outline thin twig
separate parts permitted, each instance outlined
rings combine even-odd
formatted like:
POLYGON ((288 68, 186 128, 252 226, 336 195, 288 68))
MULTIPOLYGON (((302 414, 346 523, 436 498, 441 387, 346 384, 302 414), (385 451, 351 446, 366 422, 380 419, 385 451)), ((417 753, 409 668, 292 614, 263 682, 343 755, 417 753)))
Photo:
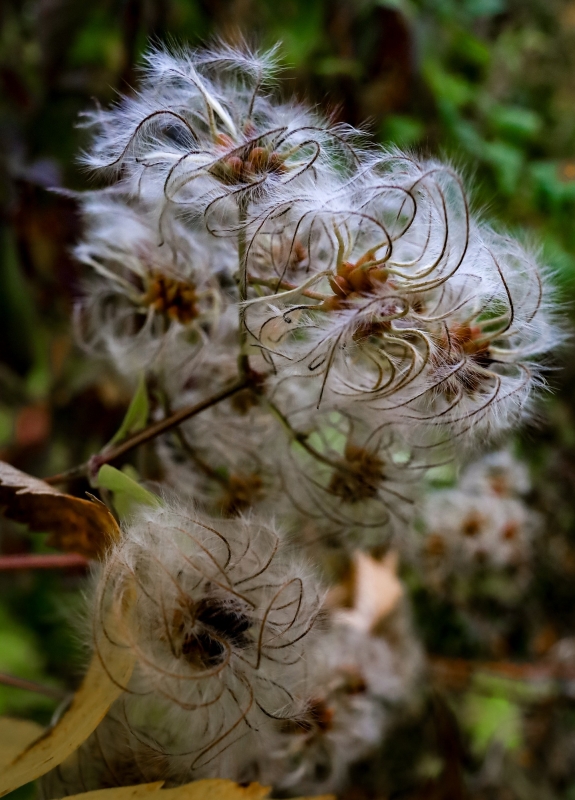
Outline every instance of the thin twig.
POLYGON ((88 461, 65 472, 44 479, 45 483, 54 484, 61 483, 81 477, 96 475, 100 467, 115 460, 139 445, 149 441, 175 427, 206 409, 228 398, 249 385, 249 376, 246 376, 199 403, 179 409, 168 417, 149 426, 115 446, 91 457, 88 461))
POLYGON ((248 285, 247 256, 247 244, 245 224, 247 216, 247 203, 243 198, 238 201, 239 226, 238 233, 238 251, 239 279, 238 286, 240 299, 239 314, 240 350, 238 360, 239 375, 246 376, 250 374, 249 358, 246 352, 247 340, 247 327, 245 321, 246 310, 244 304, 247 299, 248 285))
MULTIPOLYGON (((176 427, 175 434, 182 448, 187 455, 202 472, 210 478, 222 484, 227 485, 227 480, 200 456, 187 439, 181 428, 176 427)), ((164 405, 164 413, 171 415, 172 413, 168 400, 164 398, 163 407, 164 405)))
POLYGON ((555 680, 560 681, 575 681, 575 666, 551 661, 517 662, 503 660, 499 661, 477 661, 460 658, 450 658, 438 656, 430 656, 429 661, 433 677, 441 683, 452 688, 464 689, 474 675, 479 672, 488 673, 512 680, 527 681, 555 680))
POLYGON ((14 571, 32 569, 50 569, 89 568, 89 563, 88 559, 81 555, 76 553, 68 553, 64 554, 20 554, 0 556, 0 571, 14 571))
POLYGON ((59 701, 63 700, 67 696, 64 691, 37 683, 33 681, 29 681, 0 671, 0 684, 41 694, 59 701))
POLYGON ((247 204, 244 199, 240 199, 238 203, 239 224, 238 231, 238 242, 239 288, 240 302, 243 303, 247 298, 248 277, 247 268, 247 244, 245 224, 247 217, 247 204))
POLYGON ((314 458, 332 468, 342 471, 346 471, 345 467, 340 463, 332 460, 315 449, 308 441, 308 434, 296 431, 292 426, 288 419, 278 407, 268 397, 267 401, 270 409, 274 415, 281 423, 293 440, 299 444, 314 458))
MULTIPOLYGON (((257 276, 248 275, 248 283, 255 285, 259 285, 273 289, 277 291, 279 289, 284 289, 287 291, 292 291, 298 288, 297 285, 284 280, 279 282, 275 279, 268 279, 256 277, 257 276)), ((302 290, 301 295, 314 300, 324 301, 329 297, 327 295, 309 290, 302 290)))

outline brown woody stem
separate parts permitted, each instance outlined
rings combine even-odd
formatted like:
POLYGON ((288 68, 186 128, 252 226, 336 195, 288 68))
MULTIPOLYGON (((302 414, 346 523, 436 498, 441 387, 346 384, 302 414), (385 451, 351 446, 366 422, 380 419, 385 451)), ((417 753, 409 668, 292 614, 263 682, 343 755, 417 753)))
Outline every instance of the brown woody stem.
POLYGON ((89 561, 82 555, 75 553, 68 553, 66 554, 20 554, 0 556, 0 571, 11 571, 33 569, 57 569, 80 568, 86 569, 89 565, 89 561))
POLYGON ((245 200, 239 199, 239 206, 238 254, 239 270, 239 295, 240 299, 239 316, 240 352, 238 360, 239 375, 246 376, 250 373, 249 358, 245 351, 247 343, 247 329, 245 319, 246 310, 242 303, 247 299, 248 285, 247 260, 247 243, 245 226, 245 222, 247 215, 247 206, 245 200))
POLYGON ((503 678, 520 681, 539 681, 546 680, 573 681, 575 677, 575 667, 571 664, 567 664, 550 661, 520 662, 502 661, 477 661, 460 658, 452 658, 432 655, 428 657, 432 678, 436 681, 450 688, 461 689, 466 688, 473 676, 477 672, 493 674, 503 678))
POLYGON ((169 416, 149 426, 115 446, 91 457, 87 462, 62 473, 44 479, 46 483, 52 484, 61 483, 77 478, 96 475, 101 466, 111 462, 133 449, 151 440, 175 427, 206 409, 228 398, 249 385, 249 376, 240 378, 234 383, 206 399, 194 405, 181 408, 169 416))
POLYGON ((296 431, 292 426, 288 419, 278 407, 272 401, 268 399, 268 404, 270 409, 274 415, 282 424, 292 439, 305 449, 312 457, 330 467, 340 471, 345 471, 344 467, 339 463, 333 461, 321 453, 308 443, 308 435, 304 433, 296 431))
POLYGON ((42 694, 59 701, 65 698, 66 694, 60 690, 20 678, 6 673, 0 672, 0 684, 15 688, 22 689, 42 694))

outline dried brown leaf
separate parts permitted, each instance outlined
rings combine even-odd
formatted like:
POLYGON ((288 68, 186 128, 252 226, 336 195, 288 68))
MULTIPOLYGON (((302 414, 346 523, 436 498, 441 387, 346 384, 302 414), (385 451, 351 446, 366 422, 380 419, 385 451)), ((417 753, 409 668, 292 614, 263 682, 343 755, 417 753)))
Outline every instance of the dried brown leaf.
POLYGON ((246 786, 240 786, 232 781, 219 779, 206 779, 189 783, 173 789, 163 790, 157 800, 261 800, 268 797, 271 787, 264 787, 257 783, 252 783, 246 786))
MULTIPOLYGON (((148 800, 263 800, 268 797, 271 787, 264 787, 255 782, 245 786, 240 786, 232 781, 221 779, 205 779, 189 783, 182 786, 170 789, 161 789, 162 783, 144 784, 137 786, 98 790, 72 796, 66 800, 137 800, 144 797, 148 800)), ((324 795, 313 800, 336 800, 332 795, 324 795)), ((305 797, 298 800, 306 800, 305 797)))
POLYGON ((52 533, 49 544, 65 551, 79 553, 89 558, 99 558, 110 544, 119 537, 119 528, 114 518, 106 506, 98 501, 85 500, 60 492, 45 482, 20 471, 6 463, 0 461, 0 507, 8 518, 27 524, 32 530, 52 533))
POLYGON ((362 552, 356 552, 354 556, 351 583, 348 588, 351 596, 349 604, 351 608, 338 610, 338 616, 348 622, 366 631, 375 632, 381 624, 397 607, 404 593, 403 586, 397 575, 397 554, 391 550, 382 560, 377 560, 362 552))
POLYGON ((160 800, 157 793, 163 785, 163 781, 159 782, 122 787, 101 789, 70 796, 65 800, 76 800, 81 797, 84 800, 160 800))
POLYGON ((26 720, 6 717, 0 719, 0 770, 10 763, 17 757, 19 753, 25 749, 36 739, 43 733, 43 727, 34 722, 26 720))
POLYGON ((96 652, 82 684, 74 696, 71 704, 55 726, 47 729, 39 738, 25 744, 24 749, 5 765, 0 776, 0 797, 41 776, 60 764, 78 748, 96 728, 128 682, 134 666, 134 657, 132 651, 117 645, 119 631, 111 631, 108 625, 109 638, 102 636, 97 643, 96 652))

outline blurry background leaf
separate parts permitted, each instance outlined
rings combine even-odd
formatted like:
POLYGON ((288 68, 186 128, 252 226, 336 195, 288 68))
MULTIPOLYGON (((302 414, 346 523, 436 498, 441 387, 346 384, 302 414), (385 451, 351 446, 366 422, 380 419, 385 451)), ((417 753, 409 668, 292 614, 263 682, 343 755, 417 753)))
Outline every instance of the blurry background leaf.
MULTIPOLYGON (((0 605, 0 672, 5 672, 16 675, 21 678, 37 681, 42 680, 45 667, 45 658, 42 651, 42 644, 30 629, 13 618, 7 609, 0 605)), ((15 713, 30 714, 37 711, 46 710, 52 713, 55 706, 54 700, 44 695, 0 684, 0 715, 8 713, 15 713)))
POLYGON ((474 751, 479 754, 484 754, 488 747, 495 742, 500 744, 507 750, 517 749, 521 744, 521 716, 520 711, 516 704, 504 696, 489 696, 470 694, 467 699, 466 715, 474 751))

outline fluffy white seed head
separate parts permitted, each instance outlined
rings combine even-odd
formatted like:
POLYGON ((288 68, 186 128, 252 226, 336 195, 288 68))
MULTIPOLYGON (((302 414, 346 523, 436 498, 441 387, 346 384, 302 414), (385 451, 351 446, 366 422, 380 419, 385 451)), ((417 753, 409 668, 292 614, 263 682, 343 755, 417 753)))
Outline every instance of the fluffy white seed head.
POLYGON ((269 195, 277 198, 284 188, 291 194, 301 186, 356 163, 358 156, 349 142, 352 132, 344 126, 331 125, 313 112, 295 103, 280 103, 269 97, 266 87, 276 69, 275 52, 255 54, 248 50, 224 46, 210 51, 171 51, 160 49, 148 51, 141 88, 135 97, 122 99, 115 108, 86 115, 86 124, 94 130, 93 146, 83 159, 90 169, 102 170, 118 178, 127 191, 154 204, 160 214, 171 209, 190 217, 205 214, 217 224, 223 214, 228 216, 228 226, 238 199, 245 203, 266 201, 269 195))
MULTIPOLYGON (((181 498, 189 497, 217 516, 230 517, 255 509, 277 513, 281 474, 275 469, 281 460, 280 453, 288 449, 278 425, 267 409, 261 396, 248 388, 182 425, 179 435, 170 442, 162 444, 159 449, 166 480, 181 498)), ((186 392, 180 398, 184 405, 188 403, 186 392)))
POLYGON ((366 549, 387 546, 397 537, 402 537, 412 516, 414 491, 426 464, 416 450, 412 448, 387 425, 371 430, 362 419, 334 411, 327 414, 316 413, 313 427, 306 423, 299 429, 299 413, 288 415, 295 430, 302 432, 295 440, 286 439, 285 446, 276 448, 276 473, 280 483, 283 502, 282 509, 292 524, 299 542, 313 549, 319 546, 318 555, 322 548, 366 549))
POLYGON ((120 703, 125 724, 131 733, 168 760, 172 775, 181 777, 205 774, 232 776, 230 762, 240 741, 273 719, 289 719, 301 712, 300 696, 307 672, 302 646, 320 608, 320 590, 314 576, 288 551, 272 525, 248 517, 229 521, 204 519, 184 508, 166 507, 140 512, 126 530, 122 541, 109 556, 97 589, 95 625, 106 636, 111 614, 122 608, 125 595, 133 596, 133 612, 125 636, 136 657, 136 669, 120 703))
POLYGON ((306 713, 296 726, 287 722, 274 739, 261 765, 258 778, 292 794, 315 794, 343 791, 348 784, 352 765, 373 755, 391 732, 398 715, 413 698, 423 665, 422 655, 406 615, 407 610, 400 605, 392 612, 390 617, 374 628, 352 621, 350 613, 332 609, 327 629, 310 655, 314 662, 313 687, 306 713))
POLYGON ((399 155, 386 158, 327 198, 303 199, 299 217, 297 204, 287 213, 269 219, 253 236, 266 241, 252 247, 257 270, 265 242, 284 256, 274 264, 272 279, 258 281, 276 292, 249 302, 247 316, 254 347, 277 373, 277 382, 299 380, 319 407, 341 409, 408 427, 437 426, 458 435, 480 430, 489 436, 513 425, 525 413, 533 387, 541 383, 538 359, 558 346, 562 338, 553 321, 553 302, 545 271, 521 244, 473 220, 463 182, 454 170, 434 162, 422 162, 399 155))
POLYGON ((169 239, 161 243, 157 226, 144 206, 130 203, 117 196, 95 193, 84 200, 85 237, 75 248, 75 257, 92 270, 91 278, 85 282, 84 297, 77 310, 77 329, 84 346, 95 355, 109 357, 121 374, 132 375, 146 368, 160 375, 162 369, 181 372, 208 341, 210 331, 218 328, 220 317, 229 301, 222 289, 219 272, 230 270, 230 253, 198 231, 192 234, 172 219, 169 239))
MULTIPOLYGON (((420 514, 423 532, 420 543, 419 565, 426 580, 442 592, 450 590, 459 580, 470 581, 477 574, 487 572, 504 575, 511 571, 514 581, 508 581, 510 591, 523 592, 529 577, 533 543, 542 524, 539 515, 527 505, 522 497, 529 488, 529 480, 524 467, 507 451, 500 451, 469 465, 454 488, 428 492, 421 504, 420 514)), ((489 586, 487 582, 483 590, 488 592, 489 586)), ((480 585, 476 590, 481 593, 480 585)))

